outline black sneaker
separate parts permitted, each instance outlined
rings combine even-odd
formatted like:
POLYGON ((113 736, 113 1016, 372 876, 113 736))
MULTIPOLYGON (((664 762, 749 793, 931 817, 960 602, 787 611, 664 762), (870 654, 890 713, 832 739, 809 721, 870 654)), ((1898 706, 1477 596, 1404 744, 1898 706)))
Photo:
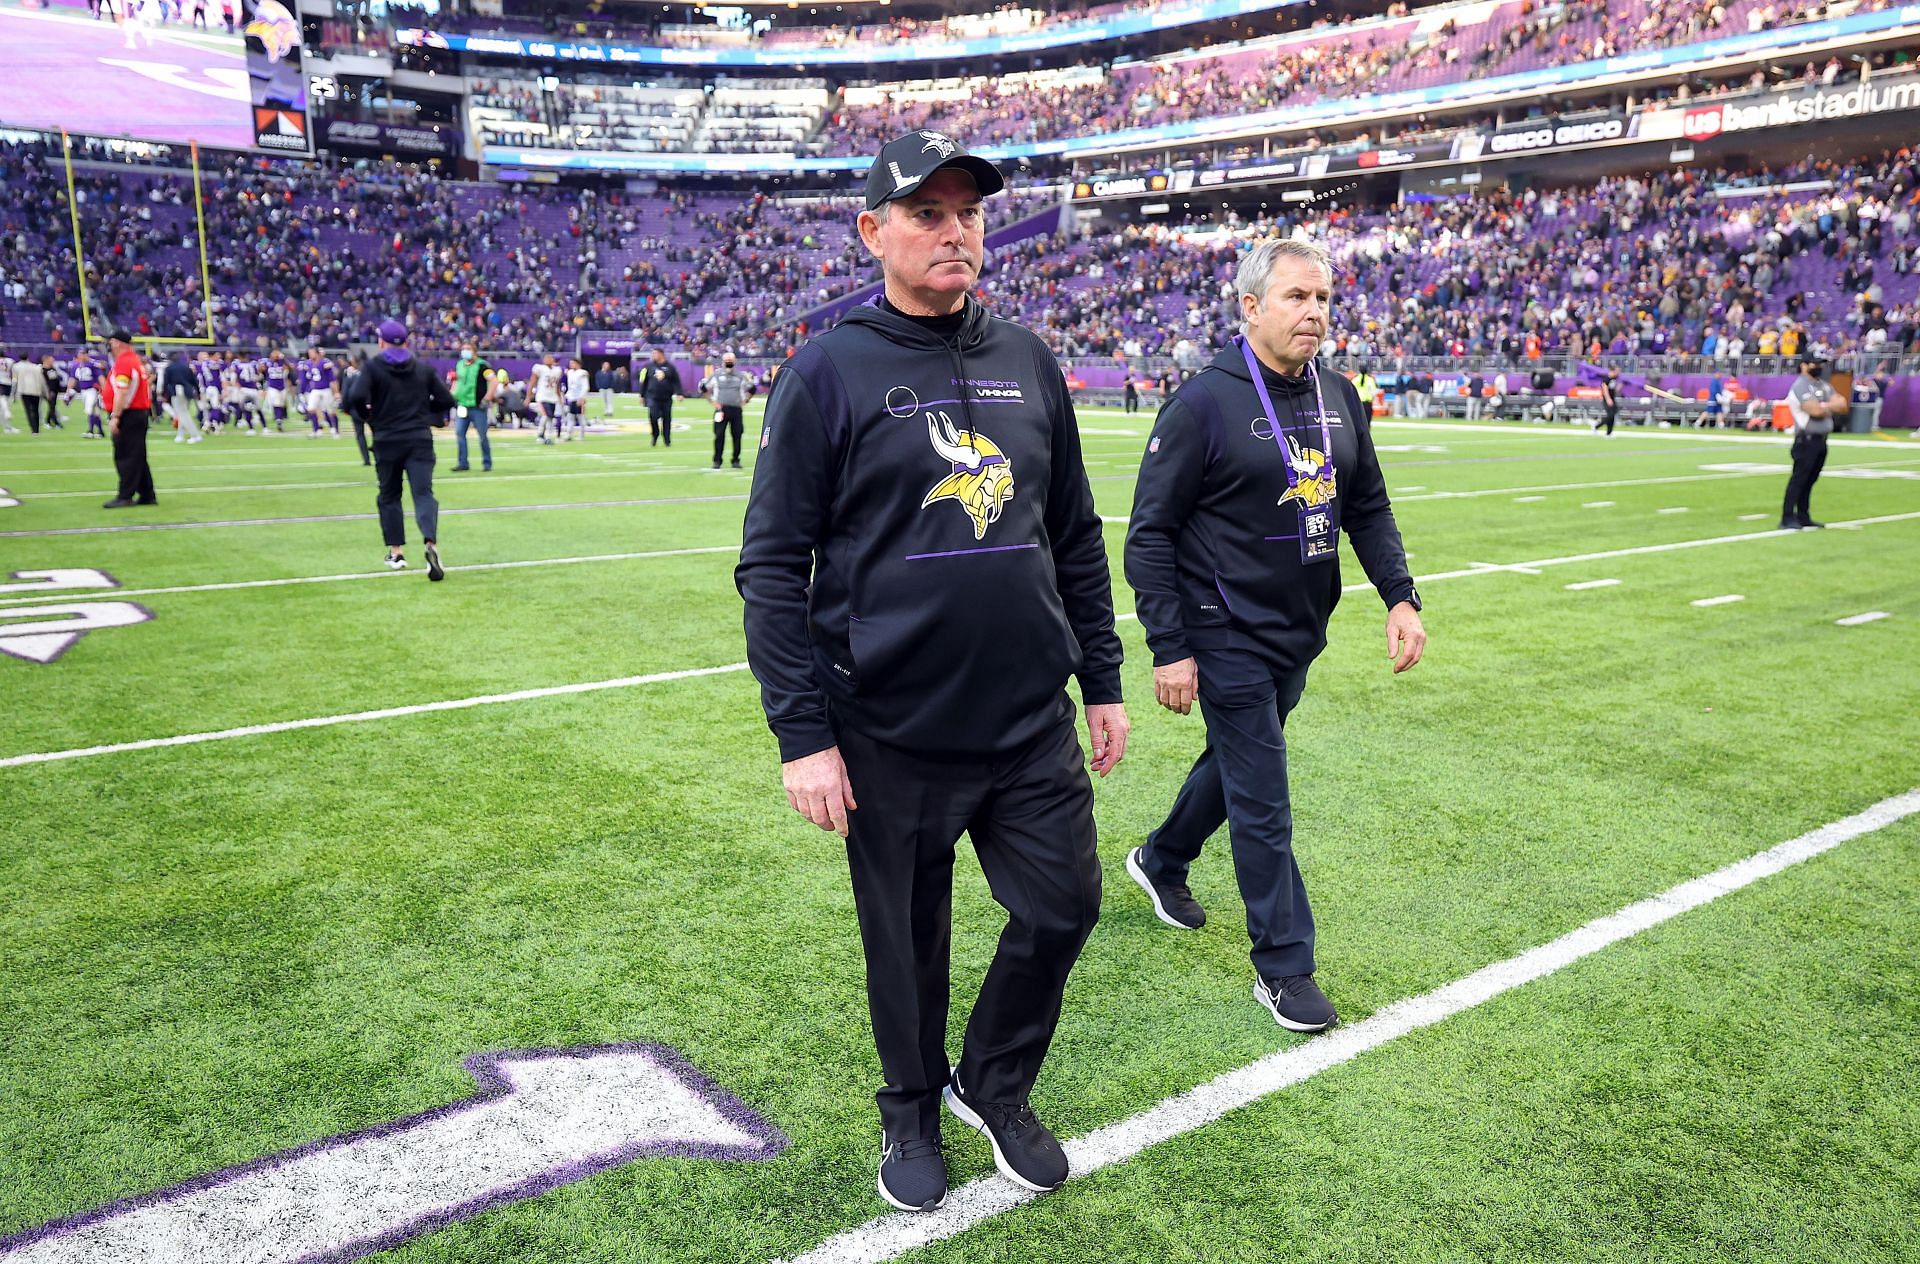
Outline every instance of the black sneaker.
POLYGON ((1777 526, 1776 530, 1793 531, 1801 530, 1801 524, 1793 521, 1782 521, 1777 526))
POLYGON ((1056 1137, 1038 1120, 1027 1103, 998 1103, 973 1101, 964 1094, 956 1068, 942 1095, 952 1115, 989 1138, 997 1170, 1011 1181, 1035 1192, 1048 1192, 1058 1187, 1070 1174, 1067 1159, 1056 1137))
POLYGON ((445 578, 445 570, 443 566, 435 543, 425 543, 423 547, 428 569, 428 576, 431 581, 438 582, 445 578))
POLYGON ((1197 929, 1204 925, 1206 918, 1204 910, 1193 898, 1189 888, 1183 884, 1160 883, 1146 873, 1141 863, 1144 847, 1137 847, 1128 854, 1125 863, 1126 871, 1147 894, 1157 917, 1168 925, 1182 929, 1197 929))
POLYGON ((1335 1010, 1310 975, 1295 975, 1269 979, 1257 976, 1254 986, 1254 995, 1272 1014, 1280 1026, 1292 1031, 1307 1033, 1318 1032, 1336 1025, 1338 1020, 1335 1010))
POLYGON ((1803 530, 1813 530, 1824 529, 1826 524, 1809 519, 1798 523, 1799 528, 1803 530))
POLYGON ((731 468, 736 469, 742 469, 742 462, 738 459, 734 459, 731 463, 731 468))
POLYGON ((883 1135, 883 1150, 876 1181, 876 1188, 880 1198, 902 1211, 930 1212, 941 1206, 948 1191, 947 1176, 939 1135, 929 1139, 894 1140, 883 1135))
POLYGON ((136 503, 132 499, 117 497, 103 503, 102 508, 112 509, 132 506, 136 503))
POLYGON ((402 570, 406 569, 407 564, 403 556, 388 553, 383 559, 386 566, 391 570, 402 570))

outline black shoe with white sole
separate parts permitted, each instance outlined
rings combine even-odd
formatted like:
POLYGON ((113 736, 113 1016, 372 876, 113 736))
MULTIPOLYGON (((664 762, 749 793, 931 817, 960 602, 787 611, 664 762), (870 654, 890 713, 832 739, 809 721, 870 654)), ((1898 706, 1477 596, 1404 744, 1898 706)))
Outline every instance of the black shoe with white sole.
POLYGON ((1337 1014, 1310 974, 1270 978, 1255 976, 1254 995, 1269 1011, 1281 1026, 1292 1031, 1307 1033, 1323 1031, 1337 1024, 1337 1014))
POLYGON ((957 1067, 942 1095, 953 1116, 988 1137, 998 1171, 1014 1183, 1037 1192, 1049 1192, 1062 1184, 1070 1172, 1067 1159, 1056 1137, 1039 1121, 1026 1102, 1012 1103, 983 1102, 971 1099, 963 1092, 957 1067))
POLYGON ((931 1212, 944 1202, 948 1190, 946 1170, 939 1135, 929 1139, 895 1140, 883 1135, 883 1151, 877 1175, 876 1188, 879 1196, 894 1207, 904 1211, 931 1212))
POLYGON ((436 543, 427 543, 423 546, 428 568, 428 576, 431 581, 437 582, 445 579, 445 570, 442 564, 436 543))
POLYGON ((403 556, 391 554, 387 554, 384 559, 386 566, 391 570, 401 570, 406 569, 407 564, 403 556))
POLYGON ((1206 920, 1205 911, 1193 898, 1187 885, 1159 882, 1145 871, 1142 861, 1144 847, 1137 847, 1128 854, 1125 863, 1126 871, 1147 894, 1157 917, 1168 925, 1189 930, 1201 928, 1206 920))

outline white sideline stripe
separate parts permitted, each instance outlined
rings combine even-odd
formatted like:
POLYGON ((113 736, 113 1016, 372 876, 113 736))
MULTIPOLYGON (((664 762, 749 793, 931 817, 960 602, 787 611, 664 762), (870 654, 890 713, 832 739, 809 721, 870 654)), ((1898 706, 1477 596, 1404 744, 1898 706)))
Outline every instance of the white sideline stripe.
MULTIPOLYGON (((567 693, 581 693, 747 669, 745 662, 725 666, 524 691, 381 710, 253 726, 202 733, 0 758, 0 768, 166 746, 189 744, 306 728, 544 697, 567 693)), ((1799 532, 1775 530, 1627 548, 1496 567, 1488 565, 1415 577, 1417 583, 1507 572, 1537 573, 1538 568, 1626 556, 1660 553, 1718 544, 1798 535, 1799 532)), ((1862 519, 1846 525, 1861 526, 1920 519, 1920 511, 1862 519)), ((1372 584, 1360 583, 1343 586, 1343 594, 1372 591, 1372 584)), ((1135 612, 1117 613, 1116 622, 1138 619, 1135 612)))
MULTIPOLYGON (((374 512, 222 520, 146 523, 5 531, 0 531, 0 538, 27 538, 171 531, 182 530, 378 520, 374 512)), ((748 496, 737 494, 529 504, 525 505, 473 506, 440 509, 441 516, 496 514, 625 507, 746 501, 748 496)))
POLYGON ((538 688, 360 712, 271 723, 213 731, 0 758, 0 768, 53 762, 71 759, 332 726, 551 697, 594 692, 738 672, 749 667, 743 662, 714 667, 697 668, 565 685, 538 688))
POLYGON ((1573 583, 1564 586, 1569 591, 1584 591, 1620 585, 1622 581, 1617 578, 1605 578, 1573 583))
POLYGON ((1697 608, 1703 608, 1712 607, 1740 602, 1744 600, 1744 595, 1736 594, 1729 594, 1690 601, 1690 605, 1697 608))
MULTIPOLYGON (((690 466, 686 468, 626 468, 613 470, 598 468, 566 472, 494 474, 476 469, 468 471, 478 476, 475 480, 459 479, 437 483, 436 491, 471 481, 484 485, 518 481, 559 479, 632 478, 670 474, 712 474, 720 471, 690 466)), ((369 478, 350 481, 290 483, 259 485, 195 486, 168 486, 168 495, 256 493, 293 491, 363 489, 373 485, 369 478)), ((58 498, 94 498, 114 495, 113 488, 94 491, 61 491, 28 493, 25 499, 38 500, 58 498)), ((445 476, 450 479, 455 470, 436 470, 436 477, 445 476)))
MULTIPOLYGON (((80 593, 61 593, 61 601, 238 590, 390 578, 406 578, 410 572, 383 569, 374 571, 135 589, 114 589, 80 593)), ((444 567, 448 573, 459 573, 569 565, 738 552, 737 544, 648 551, 468 564, 444 567)), ((0 608, 47 601, 45 592, 36 595, 0 598, 0 608)), ((4 634, 4 625, 0 625, 0 634, 4 634)))
POLYGON ((1657 512, 1664 515, 1679 514, 1689 512, 1689 508, 1684 506, 1678 506, 1676 507, 1668 507, 1659 509, 1657 512))
POLYGON ((1597 501, 1584 503, 1582 508, 1602 508, 1613 507, 1617 503, 1613 501, 1597 501))
POLYGON ((1527 496, 1520 496, 1515 498, 1515 503, 1534 503, 1546 501, 1546 497, 1541 495, 1531 495, 1527 496))
MULTIPOLYGON (((1754 854, 1594 920, 1558 938, 1418 996, 1397 1001, 1355 1023, 1290 1046, 1064 1144, 1074 1181, 1131 1158, 1152 1146, 1187 1133, 1408 1034, 1436 1024, 1735 891, 1920 812, 1920 788, 1883 800, 1859 813, 1754 854)), ((977 1224, 1039 1197, 996 1175, 979 1178, 951 1192, 943 1208, 931 1213, 880 1217, 834 1236, 786 1264, 881 1264, 905 1252, 954 1237, 977 1224)))
MULTIPOLYGON (((1585 427, 1563 429, 1446 422, 1435 422, 1383 417, 1372 419, 1371 425, 1376 429, 1382 426, 1401 426, 1417 430, 1491 433, 1519 437, 1555 437, 1577 440, 1595 440, 1595 435, 1585 427)), ((1645 428, 1630 432, 1634 439, 1687 442, 1782 446, 1781 432, 1710 434, 1693 431, 1661 431, 1645 428)), ((1830 446, 1837 445, 1880 449, 1883 440, 1829 438, 1830 446)))
POLYGON ((1837 626, 1856 626, 1891 617, 1888 612, 1878 611, 1872 611, 1835 620, 1837 626))
POLYGON ((1757 521, 1764 520, 1772 516, 1764 513, 1755 513, 1739 515, 1738 521, 1757 521))

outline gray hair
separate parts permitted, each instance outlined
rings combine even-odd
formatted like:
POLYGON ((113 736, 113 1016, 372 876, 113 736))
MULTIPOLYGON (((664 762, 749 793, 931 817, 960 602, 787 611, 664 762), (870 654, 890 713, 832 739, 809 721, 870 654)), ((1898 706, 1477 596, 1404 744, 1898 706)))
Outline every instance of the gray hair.
POLYGON ((1264 239, 1250 247, 1242 257, 1235 278, 1236 298, 1251 294, 1262 304, 1272 283, 1272 271, 1277 261, 1283 257, 1307 260, 1326 273, 1330 286, 1333 278, 1330 251, 1319 242, 1296 237, 1264 239))

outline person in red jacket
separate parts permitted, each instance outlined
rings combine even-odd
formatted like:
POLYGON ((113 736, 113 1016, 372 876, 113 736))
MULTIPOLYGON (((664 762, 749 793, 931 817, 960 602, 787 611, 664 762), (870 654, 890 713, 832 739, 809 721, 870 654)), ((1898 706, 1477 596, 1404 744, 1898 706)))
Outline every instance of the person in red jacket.
POLYGON ((113 364, 106 383, 109 433, 119 480, 117 495, 102 506, 109 509, 158 503, 145 445, 151 418, 152 392, 149 369, 134 348, 132 334, 124 329, 115 329, 108 338, 113 364))

